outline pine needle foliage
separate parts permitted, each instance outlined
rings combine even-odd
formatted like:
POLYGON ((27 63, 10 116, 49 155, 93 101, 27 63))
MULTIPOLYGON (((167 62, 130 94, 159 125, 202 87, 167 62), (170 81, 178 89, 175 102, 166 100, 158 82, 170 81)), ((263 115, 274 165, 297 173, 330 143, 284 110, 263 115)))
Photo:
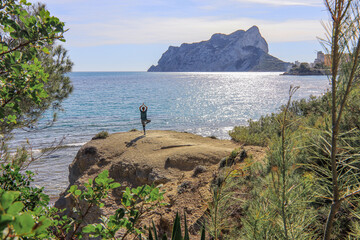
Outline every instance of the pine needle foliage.
POLYGON ((265 175, 253 189, 251 198, 251 202, 245 214, 246 217, 243 222, 242 237, 245 239, 313 239, 315 235, 311 227, 314 221, 314 215, 308 207, 308 203, 311 199, 312 181, 310 177, 299 170, 298 160, 300 149, 297 145, 297 140, 296 132, 291 131, 291 125, 296 123, 288 117, 291 98, 299 87, 290 87, 288 102, 280 116, 279 124, 281 131, 279 137, 273 137, 267 157, 267 169, 265 175))
POLYGON ((248 156, 243 148, 240 148, 233 150, 229 156, 219 163, 219 171, 213 180, 210 189, 212 196, 208 204, 208 213, 206 217, 206 228, 208 233, 212 239, 220 240, 223 239, 238 239, 238 231, 241 227, 241 223, 235 220, 241 216, 243 211, 242 207, 245 195, 244 190, 245 178, 250 176, 250 171, 254 164, 252 156, 248 156), (239 164, 233 165, 236 163, 241 163, 239 164))
POLYGON ((317 175, 317 182, 316 195, 323 199, 326 199, 325 204, 330 204, 330 208, 324 228, 323 233, 323 239, 326 240, 339 237, 334 230, 335 223, 338 218, 336 215, 341 211, 350 211, 350 207, 343 208, 346 202, 356 208, 355 202, 352 202, 356 195, 360 193, 359 168, 360 164, 359 145, 359 141, 360 133, 358 128, 345 130, 342 126, 344 114, 348 105, 349 97, 354 88, 359 86, 360 77, 359 73, 360 41, 360 34, 359 1, 345 0, 325 0, 325 5, 330 15, 331 22, 328 25, 324 24, 327 34, 327 38, 321 41, 326 51, 331 57, 331 69, 332 75, 330 76, 331 90, 330 104, 331 108, 330 117, 330 121, 326 122, 325 127, 316 134, 313 140, 313 150, 311 156, 312 162, 307 166, 317 175))

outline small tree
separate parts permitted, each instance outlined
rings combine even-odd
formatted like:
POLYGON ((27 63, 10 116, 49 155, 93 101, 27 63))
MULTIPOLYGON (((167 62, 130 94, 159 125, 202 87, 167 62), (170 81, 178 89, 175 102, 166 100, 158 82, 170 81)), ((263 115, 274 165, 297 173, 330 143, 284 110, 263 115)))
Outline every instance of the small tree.
POLYGON ((260 176, 257 184, 255 183, 252 192, 252 200, 247 209, 243 232, 247 239, 312 239, 314 234, 310 227, 314 222, 312 209, 308 208, 308 204, 312 199, 312 183, 305 174, 299 171, 299 156, 300 144, 297 140, 299 133, 291 129, 291 125, 296 124, 296 118, 288 116, 292 114, 289 111, 292 96, 299 87, 290 87, 289 94, 289 98, 287 104, 279 115, 280 136, 274 135, 272 139, 267 156, 268 160, 264 176, 260 176))
MULTIPOLYGON (((12 11, 7 11, 5 6, 2 12, 3 18, 7 17, 11 22, 22 34, 16 34, 13 32, 6 32, 7 21, 4 21, 4 31, 1 36, 2 45, 0 49, 2 59, 6 59, 7 54, 18 52, 16 53, 24 56, 16 62, 5 63, 0 74, 3 83, 7 82, 9 89, 4 89, 2 109, 4 111, 2 116, 12 114, 9 109, 5 109, 6 105, 11 108, 13 102, 18 109, 11 118, 17 121, 0 121, 0 129, 2 134, 10 133, 13 128, 22 127, 33 126, 43 114, 45 110, 52 106, 55 109, 60 109, 62 100, 67 97, 72 90, 72 86, 69 77, 63 74, 70 72, 73 64, 67 55, 67 51, 63 47, 54 45, 54 40, 58 38, 62 40, 62 36, 63 30, 54 35, 44 34, 42 28, 38 28, 39 33, 32 31, 33 35, 30 39, 27 34, 32 26, 29 22, 34 23, 34 18, 44 24, 44 20, 39 20, 39 16, 46 18, 46 8, 44 4, 32 5, 28 5, 24 3, 17 6, 20 12, 12 11), (41 97, 41 101, 34 101, 34 97, 35 93, 29 94, 19 92, 20 85, 9 87, 9 82, 17 80, 12 77, 16 68, 21 74, 22 63, 34 63, 36 58, 40 64, 38 71, 43 70, 44 76, 34 77, 31 81, 36 81, 41 84, 46 96, 41 97), (11 91, 17 91, 17 97, 5 96, 6 93, 11 94, 11 91)), ((55 29, 60 28, 62 24, 56 25, 54 20, 48 16, 48 21, 54 25, 55 29)), ((10 2, 5 3, 9 6, 10 2)))
POLYGON ((72 86, 69 77, 64 74, 70 72, 73 64, 70 60, 64 47, 54 45, 56 40, 63 41, 64 25, 58 18, 52 17, 43 4, 33 5, 24 1, 11 0, 1 1, 0 10, 0 60, 0 160, 19 164, 28 160, 31 155, 27 154, 25 148, 18 149, 18 154, 14 157, 9 156, 6 142, 13 137, 11 133, 14 128, 27 127, 35 130, 34 126, 46 110, 51 107, 55 110, 61 109, 61 102, 72 92, 72 86))
POLYGON ((331 121, 314 144, 317 150, 314 152, 313 159, 321 164, 310 164, 311 169, 318 175, 319 183, 318 194, 325 199, 331 199, 331 206, 324 230, 324 240, 331 239, 335 218, 343 202, 350 201, 353 196, 360 192, 360 183, 358 179, 358 175, 360 171, 359 166, 358 148, 354 144, 354 138, 359 137, 358 129, 353 129, 347 132, 341 132, 341 124, 345 108, 350 94, 354 87, 359 85, 360 32, 359 2, 351 0, 325 0, 325 4, 330 16, 331 22, 329 26, 325 25, 327 32, 327 40, 322 41, 326 50, 331 56, 331 74, 330 78, 331 86, 331 121))
POLYGON ((48 97, 49 95, 44 86, 48 81, 49 75, 39 59, 39 50, 46 54, 50 54, 49 50, 46 46, 53 44, 54 40, 58 39, 63 41, 64 25, 58 18, 51 16, 49 12, 43 8, 36 14, 30 15, 29 10, 30 3, 23 0, 19 1, 15 0, 3 0, 0 6, 0 30, 1 28, 0 44, 0 123, 12 123, 16 124, 20 115, 26 112, 24 108, 21 104, 27 101, 34 106, 40 106, 42 101, 48 97))

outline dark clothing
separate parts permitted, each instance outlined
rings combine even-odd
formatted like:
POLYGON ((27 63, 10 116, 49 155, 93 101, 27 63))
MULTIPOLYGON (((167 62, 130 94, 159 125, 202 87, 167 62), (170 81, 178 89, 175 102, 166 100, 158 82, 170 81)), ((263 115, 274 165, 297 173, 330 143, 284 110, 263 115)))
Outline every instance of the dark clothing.
POLYGON ((146 135, 146 133, 145 128, 147 123, 151 122, 151 120, 148 120, 147 117, 147 107, 143 105, 145 107, 140 106, 139 110, 140 108, 141 118, 141 122, 143 127, 144 135, 146 135), (146 110, 141 110, 144 109, 146 110))
POLYGON ((143 127, 147 126, 146 125, 146 124, 151 122, 151 120, 141 120, 143 127))
POLYGON ((141 119, 142 121, 146 121, 147 119, 147 110, 143 111, 139 111, 141 112, 141 119))

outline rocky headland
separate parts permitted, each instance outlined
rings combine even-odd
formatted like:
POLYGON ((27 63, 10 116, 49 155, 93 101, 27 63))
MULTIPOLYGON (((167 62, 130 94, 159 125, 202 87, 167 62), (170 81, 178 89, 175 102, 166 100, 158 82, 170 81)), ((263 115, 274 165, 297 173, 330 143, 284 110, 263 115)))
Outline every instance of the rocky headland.
POLYGON ((293 65, 291 69, 283 74, 284 75, 292 75, 303 76, 322 75, 330 75, 331 73, 330 67, 328 67, 323 64, 318 64, 313 67, 312 67, 307 63, 301 63, 299 66, 295 65, 293 65))
MULTIPOLYGON (((161 190, 165 191, 164 200, 167 205, 159 207, 143 216, 140 223, 149 226, 153 220, 160 232, 171 232, 172 222, 177 212, 181 213, 186 212, 189 229, 193 239, 197 239, 197 234, 211 198, 210 185, 218 173, 221 160, 226 157, 235 149, 241 147, 242 151, 234 160, 234 164, 241 164, 246 156, 251 155, 255 161, 261 161, 265 154, 264 148, 248 146, 243 147, 231 140, 221 140, 185 133, 170 131, 148 131, 146 137, 139 131, 129 132, 112 134, 105 139, 92 140, 83 146, 79 151, 73 162, 69 167, 70 172, 69 176, 70 186, 74 184, 81 186, 91 178, 95 178, 102 170, 108 170, 111 178, 120 183, 122 187, 113 191, 110 197, 105 202, 105 207, 92 212, 88 217, 87 222, 95 222, 100 215, 108 216, 114 213, 119 206, 122 191, 126 186, 135 187, 146 184, 161 184, 161 190)), ((73 209, 72 202, 64 193, 55 205, 61 208, 73 209)))
POLYGON ((287 70, 290 64, 282 61, 275 57, 268 54, 269 51, 267 42, 261 35, 257 26, 254 26, 246 31, 239 30, 228 35, 218 33, 213 35, 209 40, 190 44, 184 43, 179 47, 170 46, 166 52, 161 57, 156 66, 151 66, 147 72, 245 72, 250 71, 261 72, 278 71, 282 72, 287 70))

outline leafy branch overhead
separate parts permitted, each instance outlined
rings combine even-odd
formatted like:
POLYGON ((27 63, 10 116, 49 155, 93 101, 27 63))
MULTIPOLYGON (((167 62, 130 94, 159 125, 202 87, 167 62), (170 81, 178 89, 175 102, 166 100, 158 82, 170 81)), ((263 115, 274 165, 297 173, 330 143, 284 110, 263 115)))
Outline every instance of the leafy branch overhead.
POLYGON ((54 40, 64 41, 63 35, 66 30, 64 28, 64 23, 57 18, 50 15, 49 11, 44 8, 40 9, 38 14, 31 14, 31 4, 23 0, 19 1, 15 0, 6 0, 1 2, 0 11, 0 26, 1 30, 0 57, 0 122, 8 122, 16 123, 18 118, 16 115, 22 112, 20 104, 23 98, 28 98, 35 105, 39 105, 43 99, 49 96, 44 87, 48 80, 49 74, 46 72, 42 63, 38 58, 40 50, 46 54, 50 53, 46 46, 53 44, 54 40))

